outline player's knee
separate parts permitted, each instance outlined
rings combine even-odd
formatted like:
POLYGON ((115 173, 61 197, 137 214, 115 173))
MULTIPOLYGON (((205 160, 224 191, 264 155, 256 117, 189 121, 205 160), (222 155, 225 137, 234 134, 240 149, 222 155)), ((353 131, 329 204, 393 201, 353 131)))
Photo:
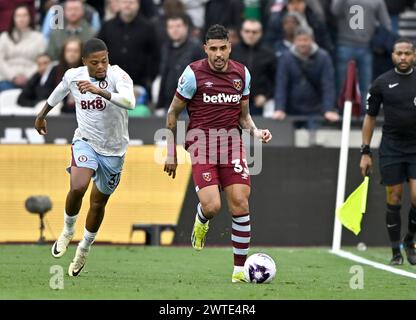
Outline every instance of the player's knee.
POLYGON ((248 198, 244 196, 236 196, 231 199, 230 208, 229 208, 231 212, 233 215, 241 213, 243 213, 245 214, 249 212, 249 207, 248 198))
POLYGON ((75 184, 71 187, 70 191, 72 195, 78 198, 82 198, 87 190, 88 189, 88 185, 79 184, 75 184))
POLYGON ((221 204, 220 201, 210 201, 212 202, 205 203, 201 203, 202 209, 203 212, 206 217, 212 217, 218 214, 221 208, 221 204))
POLYGON ((99 200, 92 200, 90 203, 90 209, 94 212, 100 212, 104 210, 107 203, 107 201, 99 200))
POLYGON ((393 205, 397 205, 401 204, 402 192, 393 190, 388 193, 387 202, 388 204, 393 205))

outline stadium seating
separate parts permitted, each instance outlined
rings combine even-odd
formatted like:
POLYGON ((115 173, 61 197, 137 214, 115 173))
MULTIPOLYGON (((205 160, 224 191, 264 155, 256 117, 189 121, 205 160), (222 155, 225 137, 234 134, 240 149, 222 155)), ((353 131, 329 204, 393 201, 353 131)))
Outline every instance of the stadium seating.
POLYGON ((166 231, 164 230, 174 231, 176 226, 172 224, 133 224, 132 227, 130 235, 130 239, 131 239, 134 231, 144 231, 146 236, 145 237, 145 245, 159 246, 161 242, 161 232, 166 231))
MULTIPOLYGON (((19 116, 30 115, 36 116, 43 107, 46 101, 39 102, 35 107, 23 107, 17 104, 17 100, 22 89, 10 89, 12 90, 7 90, 0 93, 0 115, 15 115, 19 116)), ((62 103, 61 103, 51 110, 48 116, 57 116, 61 114, 62 103)))

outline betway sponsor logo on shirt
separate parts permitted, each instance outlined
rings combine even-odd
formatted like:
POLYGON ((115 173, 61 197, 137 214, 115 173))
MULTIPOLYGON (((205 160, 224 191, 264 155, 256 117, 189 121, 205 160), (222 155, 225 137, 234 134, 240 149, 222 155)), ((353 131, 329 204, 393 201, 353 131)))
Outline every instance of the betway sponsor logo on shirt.
POLYGON ((203 102, 206 103, 236 103, 236 104, 240 103, 242 96, 241 94, 231 94, 219 93, 215 95, 209 95, 205 93, 203 93, 203 102))

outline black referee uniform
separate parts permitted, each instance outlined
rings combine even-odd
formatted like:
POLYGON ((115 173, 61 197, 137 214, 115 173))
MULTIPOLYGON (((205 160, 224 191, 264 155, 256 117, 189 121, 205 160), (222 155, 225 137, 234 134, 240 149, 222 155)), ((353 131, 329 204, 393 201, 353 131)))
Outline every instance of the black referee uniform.
POLYGON ((402 183, 409 179, 416 179, 416 71, 413 69, 406 74, 398 72, 395 68, 383 74, 374 81, 369 91, 366 113, 370 116, 374 117, 378 115, 381 107, 384 109, 384 124, 382 130, 382 140, 379 149, 379 166, 383 184, 387 186, 397 185, 402 183))

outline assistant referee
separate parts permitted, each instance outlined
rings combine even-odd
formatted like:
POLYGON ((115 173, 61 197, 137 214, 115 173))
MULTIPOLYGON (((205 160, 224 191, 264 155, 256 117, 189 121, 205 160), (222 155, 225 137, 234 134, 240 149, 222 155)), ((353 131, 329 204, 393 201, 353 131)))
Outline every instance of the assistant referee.
POLYGON ((390 262, 391 265, 403 265, 403 258, 400 247, 401 241, 401 218, 400 214, 403 183, 408 181, 410 189, 411 203, 408 219, 408 230, 402 241, 409 264, 416 265, 416 253, 414 241, 414 237, 416 230, 416 72, 413 67, 415 62, 415 45, 408 39, 401 38, 395 42, 392 57, 394 68, 378 77, 371 86, 367 100, 366 114, 363 125, 360 168, 363 176, 370 173, 372 168, 372 161, 370 147, 371 140, 376 123, 376 118, 382 105, 384 112, 384 123, 382 131, 382 139, 379 149, 379 168, 383 184, 386 188, 386 200, 387 204, 386 219, 386 224, 392 247, 393 256, 390 262))

